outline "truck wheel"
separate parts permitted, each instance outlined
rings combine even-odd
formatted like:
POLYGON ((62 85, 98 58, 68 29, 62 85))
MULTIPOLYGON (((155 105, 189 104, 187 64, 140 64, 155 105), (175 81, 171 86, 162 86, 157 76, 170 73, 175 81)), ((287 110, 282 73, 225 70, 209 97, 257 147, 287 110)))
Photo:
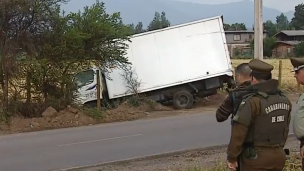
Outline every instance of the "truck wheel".
POLYGON ((194 99, 193 95, 189 92, 187 91, 181 91, 179 92, 178 92, 174 95, 173 100, 173 104, 176 109, 189 109, 193 107, 194 103, 194 99))
POLYGON ((92 108, 97 108, 97 101, 90 101, 86 103, 85 102, 84 106, 92 108))

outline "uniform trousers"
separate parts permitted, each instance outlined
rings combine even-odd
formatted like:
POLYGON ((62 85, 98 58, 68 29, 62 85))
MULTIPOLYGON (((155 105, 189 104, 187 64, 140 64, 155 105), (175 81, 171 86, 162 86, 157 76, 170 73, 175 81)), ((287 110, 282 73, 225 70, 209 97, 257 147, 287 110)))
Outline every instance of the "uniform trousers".
POLYGON ((276 147, 278 148, 273 148, 257 149, 257 153, 258 157, 255 159, 249 159, 242 155, 240 163, 240 170, 243 171, 282 171, 284 168, 286 160, 286 155, 283 149, 284 148, 280 148, 276 147))

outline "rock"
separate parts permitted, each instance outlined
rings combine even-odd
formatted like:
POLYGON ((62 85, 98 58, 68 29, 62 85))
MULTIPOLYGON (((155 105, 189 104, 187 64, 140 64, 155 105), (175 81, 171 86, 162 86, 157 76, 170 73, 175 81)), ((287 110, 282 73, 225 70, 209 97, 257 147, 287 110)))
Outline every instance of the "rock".
POLYGON ((74 108, 69 105, 68 104, 67 109, 72 113, 76 114, 80 111, 79 110, 74 108))
POLYGON ((36 122, 32 122, 32 124, 31 122, 29 126, 31 127, 29 128, 36 128, 40 127, 40 124, 36 122))
POLYGON ((53 107, 48 107, 42 114, 42 116, 46 118, 55 116, 57 112, 53 107))

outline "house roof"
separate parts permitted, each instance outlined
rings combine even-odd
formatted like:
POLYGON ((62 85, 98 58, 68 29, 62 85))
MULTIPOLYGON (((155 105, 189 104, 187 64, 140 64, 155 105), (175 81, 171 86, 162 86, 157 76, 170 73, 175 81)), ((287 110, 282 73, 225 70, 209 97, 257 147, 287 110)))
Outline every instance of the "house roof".
POLYGON ((274 35, 275 36, 276 36, 281 33, 282 33, 288 36, 304 36, 304 30, 283 30, 279 32, 274 35))
MULTIPOLYGON (((226 32, 225 30, 225 33, 229 33, 233 34, 238 33, 254 33, 254 30, 243 30, 231 31, 227 30, 226 32)), ((264 33, 266 33, 268 32, 264 30, 264 33)))
POLYGON ((294 46, 299 44, 302 42, 300 41, 277 41, 277 43, 281 43, 294 46))

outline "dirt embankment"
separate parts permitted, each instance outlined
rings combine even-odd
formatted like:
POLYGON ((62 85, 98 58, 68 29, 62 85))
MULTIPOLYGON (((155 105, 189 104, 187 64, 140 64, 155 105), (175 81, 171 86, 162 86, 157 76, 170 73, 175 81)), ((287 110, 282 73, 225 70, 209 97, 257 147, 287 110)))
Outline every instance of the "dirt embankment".
POLYGON ((42 115, 44 117, 36 118, 30 118, 14 117, 7 123, 0 122, 0 135, 4 134, 25 132, 61 128, 72 127, 105 123, 127 121, 135 120, 144 118, 148 118, 163 117, 182 114, 188 114, 214 110, 219 104, 223 99, 225 95, 221 94, 216 95, 208 97, 210 98, 203 99, 196 103, 194 108, 189 110, 176 110, 171 107, 161 105, 157 103, 153 105, 153 109, 151 109, 151 104, 145 104, 138 107, 132 107, 125 102, 116 108, 112 110, 108 110, 103 112, 104 117, 100 120, 95 119, 83 111, 69 106, 65 109, 61 111, 57 111, 50 106, 42 115))
MULTIPOLYGON (((221 93, 201 100, 196 103, 193 109, 185 110, 176 110, 172 108, 174 107, 163 106, 159 104, 155 104, 152 110, 150 104, 142 105, 138 107, 131 107, 128 103, 124 103, 112 110, 108 110, 103 113, 104 118, 100 120, 93 119, 91 116, 84 112, 75 108, 69 107, 61 111, 54 111, 54 109, 49 109, 42 115, 45 117, 37 118, 30 118, 12 117, 8 124, 1 122, 0 125, 0 135, 5 134, 25 132, 52 129, 90 125, 104 123, 117 122, 128 121, 146 118, 153 118, 170 116, 184 114, 193 114, 207 112, 207 113, 214 112, 215 108, 222 102, 226 95, 221 93)), ((289 94, 288 96, 292 101, 296 101, 298 97, 298 94, 289 94)))

